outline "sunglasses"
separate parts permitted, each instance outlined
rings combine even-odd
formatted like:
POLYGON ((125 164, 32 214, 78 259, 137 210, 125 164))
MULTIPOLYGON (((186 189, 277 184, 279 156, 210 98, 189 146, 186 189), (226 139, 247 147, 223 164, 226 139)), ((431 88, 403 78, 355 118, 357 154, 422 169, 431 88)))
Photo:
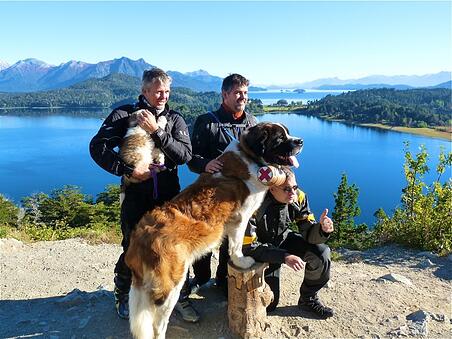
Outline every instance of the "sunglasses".
POLYGON ((291 193, 293 191, 297 191, 298 189, 298 185, 293 185, 295 186, 287 186, 283 188, 281 188, 284 192, 289 193, 291 193))

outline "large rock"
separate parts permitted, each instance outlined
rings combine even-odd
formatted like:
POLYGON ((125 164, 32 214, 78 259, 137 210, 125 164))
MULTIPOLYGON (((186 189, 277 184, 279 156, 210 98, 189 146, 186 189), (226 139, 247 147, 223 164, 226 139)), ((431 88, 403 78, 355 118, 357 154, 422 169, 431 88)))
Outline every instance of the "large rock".
POLYGON ((417 268, 425 269, 426 268, 434 267, 435 265, 431 260, 427 258, 416 265, 417 268))
POLYGON ((61 298, 57 299, 56 303, 63 306, 74 306, 79 305, 89 300, 88 293, 84 291, 80 291, 79 289, 74 289, 65 296, 61 298))
POLYGON ((412 286, 413 284, 410 279, 407 278, 402 275, 394 273, 390 273, 376 279, 376 281, 380 282, 384 282, 388 281, 393 282, 399 282, 407 285, 412 286))
POLYGON ((415 322, 419 322, 433 320, 440 322, 444 322, 445 320, 445 315, 443 314, 435 314, 421 309, 408 315, 406 317, 407 320, 415 322))
POLYGON ((438 258, 438 255, 433 253, 429 251, 425 251, 417 253, 417 256, 424 257, 426 257, 432 259, 438 258))
POLYGON ((412 321, 416 322, 427 321, 430 317, 430 313, 423 310, 419 310, 417 311, 412 313, 406 316, 406 319, 412 321))

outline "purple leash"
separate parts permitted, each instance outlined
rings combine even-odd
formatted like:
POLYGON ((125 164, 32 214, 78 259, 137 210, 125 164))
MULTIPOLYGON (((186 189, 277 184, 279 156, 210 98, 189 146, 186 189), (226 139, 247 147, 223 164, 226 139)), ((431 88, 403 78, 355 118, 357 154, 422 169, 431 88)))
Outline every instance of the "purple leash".
POLYGON ((157 199, 158 197, 158 184, 157 173, 162 171, 166 168, 164 164, 152 164, 153 168, 151 169, 151 173, 153 180, 153 199, 157 199), (159 170, 155 170, 156 167, 159 170))

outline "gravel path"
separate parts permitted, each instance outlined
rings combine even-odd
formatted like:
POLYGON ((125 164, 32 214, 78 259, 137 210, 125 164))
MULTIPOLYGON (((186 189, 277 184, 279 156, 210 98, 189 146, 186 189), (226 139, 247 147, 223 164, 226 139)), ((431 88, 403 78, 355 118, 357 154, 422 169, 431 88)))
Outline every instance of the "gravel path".
MULTIPOLYGON (((450 258, 439 258, 428 253, 420 253, 393 246, 388 246, 365 252, 342 251, 345 260, 333 262, 331 283, 321 293, 322 300, 337 311, 335 317, 325 321, 309 318, 295 307, 302 275, 283 266, 281 305, 268 318, 269 327, 263 337, 268 338, 374 338, 407 337, 452 338, 451 326, 452 262, 450 258), (378 279, 388 274, 387 279, 378 279), (391 282, 397 278, 402 282, 391 282), (406 319, 415 316, 414 321, 406 319)), ((0 338, 130 338, 127 321, 117 318, 113 308, 112 281, 112 271, 120 250, 120 246, 108 244, 91 245, 80 239, 24 244, 13 239, 0 239, 0 271, 2 279, 0 293, 0 338)), ((194 305, 202 314, 202 321, 198 324, 187 324, 173 314, 167 333, 167 338, 235 338, 228 330, 226 311, 227 303, 215 287, 205 287, 192 297, 194 305)))

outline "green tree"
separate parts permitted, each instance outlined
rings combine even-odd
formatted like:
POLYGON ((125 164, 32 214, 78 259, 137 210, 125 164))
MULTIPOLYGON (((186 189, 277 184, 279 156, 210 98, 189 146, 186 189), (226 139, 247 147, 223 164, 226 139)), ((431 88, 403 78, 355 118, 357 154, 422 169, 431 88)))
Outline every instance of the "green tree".
POLYGON ((341 177, 341 181, 338 187, 337 193, 333 194, 335 201, 335 208, 332 214, 335 227, 335 234, 338 239, 341 239, 355 227, 354 218, 360 215, 361 212, 357 202, 359 190, 355 184, 349 185, 346 174, 344 172, 341 177))
POLYGON ((25 210, 25 221, 30 223, 33 225, 44 225, 41 220, 42 214, 40 208, 42 202, 46 199, 48 199, 48 195, 41 192, 40 193, 36 193, 22 199, 22 205, 25 210))
POLYGON ((89 223, 91 210, 92 204, 92 200, 80 192, 80 189, 74 186, 64 186, 63 188, 54 190, 49 198, 43 200, 40 207, 41 217, 41 221, 52 228, 63 227, 68 227, 72 228, 76 227, 85 226, 89 223))
POLYGON ((120 219, 120 185, 107 185, 106 191, 99 193, 96 200, 96 205, 100 205, 103 204, 104 208, 102 215, 104 215, 106 220, 104 221, 115 223, 119 225, 120 219))
POLYGON ((359 216, 361 212, 358 203, 359 189, 355 184, 349 185, 346 174, 344 172, 341 177, 341 181, 338 187, 337 193, 334 193, 335 207, 332 216, 334 224, 334 230, 330 241, 332 247, 338 247, 342 246, 359 249, 369 247, 370 235, 367 231, 367 225, 365 224, 355 225, 355 217, 359 216))
POLYGON ((288 104, 287 100, 283 99, 281 99, 277 101, 276 106, 287 106, 288 104))
POLYGON ((103 202, 105 205, 110 206, 119 206, 120 186, 111 184, 106 186, 106 191, 102 192, 97 195, 96 203, 98 203, 103 202))
POLYGON ((19 208, 13 203, 0 194, 0 226, 17 227, 18 223, 19 208))

